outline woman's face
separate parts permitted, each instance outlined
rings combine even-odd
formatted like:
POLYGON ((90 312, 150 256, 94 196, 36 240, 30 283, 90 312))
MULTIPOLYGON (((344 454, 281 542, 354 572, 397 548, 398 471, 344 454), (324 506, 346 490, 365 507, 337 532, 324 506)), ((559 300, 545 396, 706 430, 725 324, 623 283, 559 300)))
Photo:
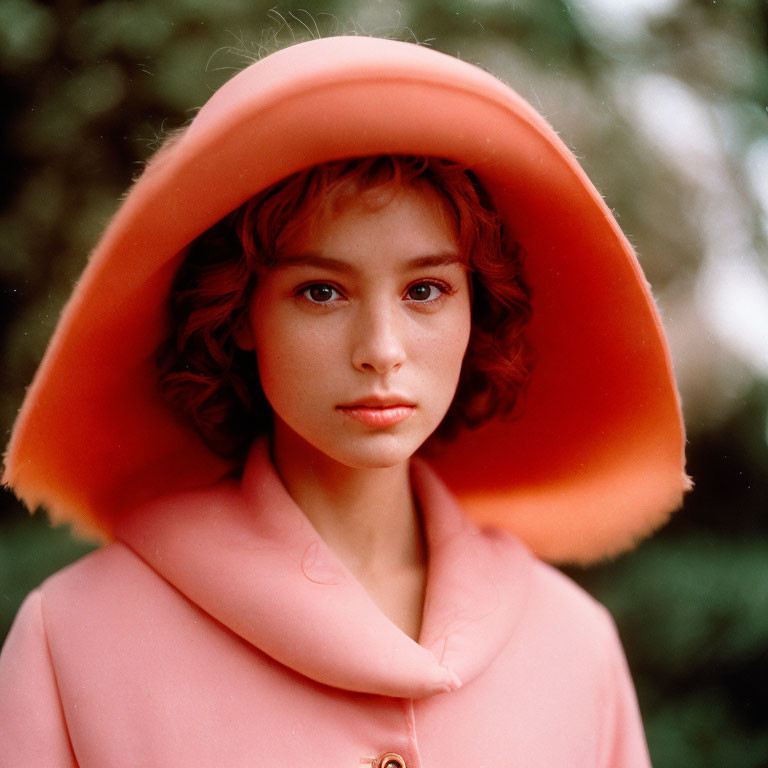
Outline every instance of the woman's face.
POLYGON ((243 331, 241 345, 256 352, 262 387, 274 411, 276 429, 288 429, 329 457, 349 467, 391 467, 409 458, 438 426, 453 400, 470 332, 470 301, 467 275, 458 251, 454 223, 440 197, 430 186, 408 186, 382 201, 360 192, 336 199, 312 217, 302 232, 290 239, 275 265, 261 275, 249 310, 250 327, 243 331))

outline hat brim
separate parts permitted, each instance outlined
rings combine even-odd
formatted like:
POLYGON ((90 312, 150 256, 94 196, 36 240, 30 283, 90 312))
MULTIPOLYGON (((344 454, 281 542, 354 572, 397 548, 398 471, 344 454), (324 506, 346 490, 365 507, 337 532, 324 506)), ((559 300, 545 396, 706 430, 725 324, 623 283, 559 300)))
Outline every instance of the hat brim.
POLYGON ((155 494, 212 483, 232 468, 171 412, 159 396, 154 354, 168 327, 166 302, 170 283, 188 243, 257 192, 295 171, 330 160, 387 153, 440 156, 471 167, 492 194, 504 222, 526 251, 526 277, 535 298, 529 336, 538 360, 521 416, 511 421, 497 420, 434 450, 433 463, 476 520, 512 529, 546 560, 587 562, 620 552, 664 522, 686 490, 683 425, 668 349, 650 291, 628 241, 572 154, 540 115, 512 90, 481 69, 420 46, 388 40, 350 37, 315 40, 280 51, 245 69, 217 91, 181 136, 157 154, 130 192, 97 247, 61 319, 17 420, 6 458, 5 480, 31 508, 44 504, 53 518, 108 537, 121 510, 155 494))

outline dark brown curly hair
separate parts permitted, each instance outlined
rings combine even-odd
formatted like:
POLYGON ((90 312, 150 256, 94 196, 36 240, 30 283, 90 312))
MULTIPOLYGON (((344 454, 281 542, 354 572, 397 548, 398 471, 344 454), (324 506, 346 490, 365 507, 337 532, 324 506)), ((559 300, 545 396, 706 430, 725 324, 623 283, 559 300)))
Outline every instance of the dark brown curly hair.
POLYGON ((522 277, 522 249, 503 228, 492 201, 474 174, 458 165, 440 158, 386 155, 324 163, 290 176, 261 192, 202 234, 191 244, 174 281, 170 299, 171 329, 158 354, 161 390, 171 405, 191 422, 213 450, 226 457, 240 459, 255 436, 270 429, 272 412, 260 384, 254 352, 240 350, 233 337, 234 329, 245 320, 250 299, 259 273, 279 260, 284 244, 306 224, 321 204, 339 191, 396 193, 402 186, 427 183, 446 201, 455 219, 459 250, 471 275, 472 323, 470 338, 455 398, 436 433, 441 438, 450 438, 461 426, 476 427, 492 417, 512 413, 528 377, 531 359, 523 331, 531 316, 530 295, 522 277))

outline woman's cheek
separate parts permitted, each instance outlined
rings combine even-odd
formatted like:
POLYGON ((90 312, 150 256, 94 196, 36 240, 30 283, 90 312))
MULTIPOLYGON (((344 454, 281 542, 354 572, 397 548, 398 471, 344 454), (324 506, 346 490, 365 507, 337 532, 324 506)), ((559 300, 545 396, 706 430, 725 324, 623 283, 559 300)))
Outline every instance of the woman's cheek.
POLYGON ((329 378, 338 370, 339 360, 334 359, 333 351, 329 345, 329 339, 335 339, 337 346, 338 338, 334 332, 324 332, 317 323, 299 321, 271 324, 270 328, 262 328, 262 341, 258 354, 258 364, 262 387, 271 405, 286 421, 290 421, 292 414, 311 409, 311 401, 321 393, 329 378))
POLYGON ((461 366, 468 344, 471 326, 468 302, 462 302, 452 309, 449 317, 444 318, 445 322, 437 324, 431 331, 428 343, 421 346, 433 350, 434 363, 445 375, 452 375, 458 378, 461 366))

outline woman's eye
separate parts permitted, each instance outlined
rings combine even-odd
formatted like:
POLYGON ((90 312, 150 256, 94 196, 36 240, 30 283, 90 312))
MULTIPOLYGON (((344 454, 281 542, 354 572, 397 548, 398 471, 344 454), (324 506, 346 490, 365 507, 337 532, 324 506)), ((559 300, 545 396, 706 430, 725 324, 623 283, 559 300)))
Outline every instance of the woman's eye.
POLYGON ((442 296, 445 291, 435 284, 423 282, 412 285, 407 292, 407 297, 412 300, 418 302, 426 302, 433 301, 442 296))
POLYGON ((303 289, 301 293, 313 303, 328 303, 340 297, 340 295, 334 287, 326 284, 314 284, 303 289))

